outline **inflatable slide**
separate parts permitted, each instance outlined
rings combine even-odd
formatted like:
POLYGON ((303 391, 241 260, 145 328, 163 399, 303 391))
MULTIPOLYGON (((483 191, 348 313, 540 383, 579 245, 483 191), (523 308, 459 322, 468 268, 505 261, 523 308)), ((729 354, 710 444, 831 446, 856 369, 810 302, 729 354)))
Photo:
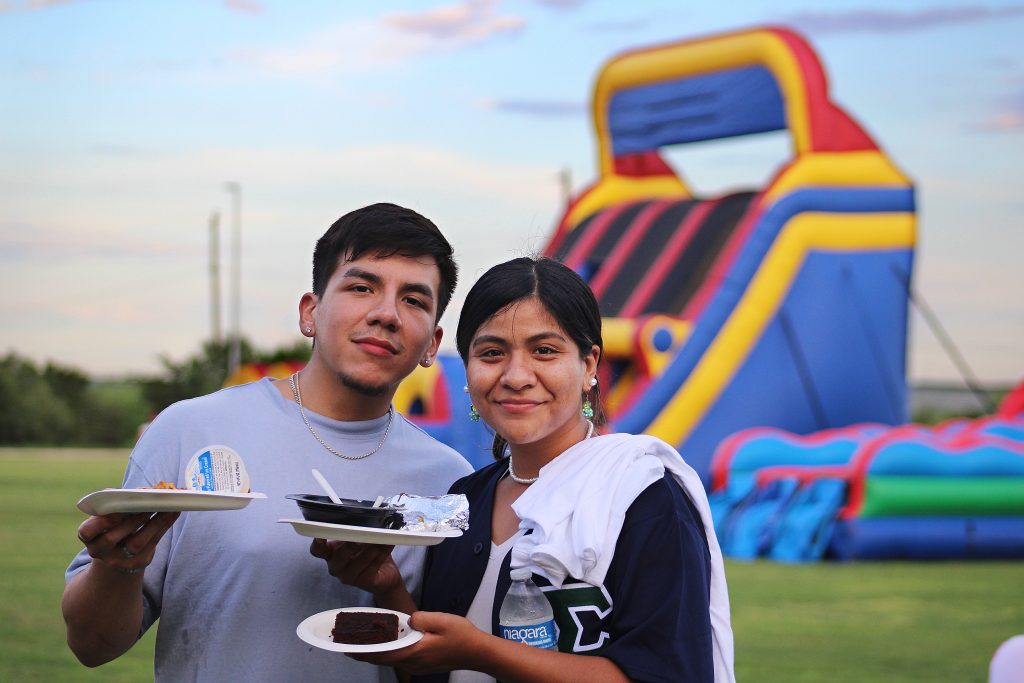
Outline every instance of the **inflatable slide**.
MULTIPOLYGON (((709 485, 711 457, 720 442, 738 430, 758 426, 803 433, 861 423, 897 424, 906 420, 905 358, 908 292, 915 240, 915 210, 912 184, 853 118, 831 100, 824 71, 812 48, 798 35, 782 28, 761 28, 635 50, 610 59, 598 76, 592 98, 598 161, 598 179, 570 202, 543 252, 574 267, 591 284, 602 306, 606 355, 601 378, 613 430, 653 434, 678 447, 709 485), (676 149, 684 160, 687 145, 784 130, 792 150, 765 185, 715 196, 698 196, 664 158, 664 149, 676 149)), ((490 460, 488 433, 465 419, 464 373, 457 358, 446 358, 438 369, 412 376, 395 405, 479 466, 490 460)))

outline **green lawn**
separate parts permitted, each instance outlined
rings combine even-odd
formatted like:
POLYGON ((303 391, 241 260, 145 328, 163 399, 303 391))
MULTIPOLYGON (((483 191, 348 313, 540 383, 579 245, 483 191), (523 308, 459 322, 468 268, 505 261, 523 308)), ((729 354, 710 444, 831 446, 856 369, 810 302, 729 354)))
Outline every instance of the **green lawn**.
MULTIPOLYGON (((735 635, 737 676, 740 683, 823 681, 834 683, 871 681, 902 682, 985 682, 989 658, 1001 641, 1024 630, 1024 562, 960 563, 873 563, 790 565, 729 562, 727 566, 735 635)), ((65 567, 79 545, 74 533, 83 516, 73 505, 84 493, 119 484, 128 451, 0 449, 0 628, 0 681, 140 681, 152 678, 152 632, 121 659, 94 671, 81 667, 66 648, 59 605, 65 567)))

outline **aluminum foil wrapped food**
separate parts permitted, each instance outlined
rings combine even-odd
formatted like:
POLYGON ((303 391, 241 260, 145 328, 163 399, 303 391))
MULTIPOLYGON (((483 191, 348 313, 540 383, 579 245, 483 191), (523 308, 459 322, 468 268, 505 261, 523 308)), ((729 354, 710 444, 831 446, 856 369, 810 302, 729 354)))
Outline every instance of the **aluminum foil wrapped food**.
POLYGON ((402 529, 413 531, 432 531, 467 530, 469 525, 469 511, 468 500, 464 494, 451 494, 440 496, 421 496, 402 493, 386 498, 385 503, 401 507, 401 512, 404 519, 402 529))

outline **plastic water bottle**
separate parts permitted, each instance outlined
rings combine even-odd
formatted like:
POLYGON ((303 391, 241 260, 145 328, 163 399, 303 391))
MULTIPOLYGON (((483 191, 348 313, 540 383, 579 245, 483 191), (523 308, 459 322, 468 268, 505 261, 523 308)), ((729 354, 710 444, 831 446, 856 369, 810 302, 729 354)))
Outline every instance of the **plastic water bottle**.
POLYGON ((557 649, 557 635, 551 607, 542 592, 532 581, 532 571, 528 566, 511 570, 510 574, 512 583, 501 605, 499 612, 499 621, 500 631, 503 638, 546 649, 557 649))

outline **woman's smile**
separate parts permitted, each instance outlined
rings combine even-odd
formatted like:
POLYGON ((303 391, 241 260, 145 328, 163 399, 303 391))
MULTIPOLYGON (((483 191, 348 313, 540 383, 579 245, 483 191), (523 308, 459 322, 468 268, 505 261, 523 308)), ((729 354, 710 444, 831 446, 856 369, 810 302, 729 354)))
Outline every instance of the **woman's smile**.
POLYGON ((495 401, 499 406, 509 413, 518 414, 528 413, 528 412, 544 403, 544 401, 539 401, 523 399, 504 399, 495 401))

